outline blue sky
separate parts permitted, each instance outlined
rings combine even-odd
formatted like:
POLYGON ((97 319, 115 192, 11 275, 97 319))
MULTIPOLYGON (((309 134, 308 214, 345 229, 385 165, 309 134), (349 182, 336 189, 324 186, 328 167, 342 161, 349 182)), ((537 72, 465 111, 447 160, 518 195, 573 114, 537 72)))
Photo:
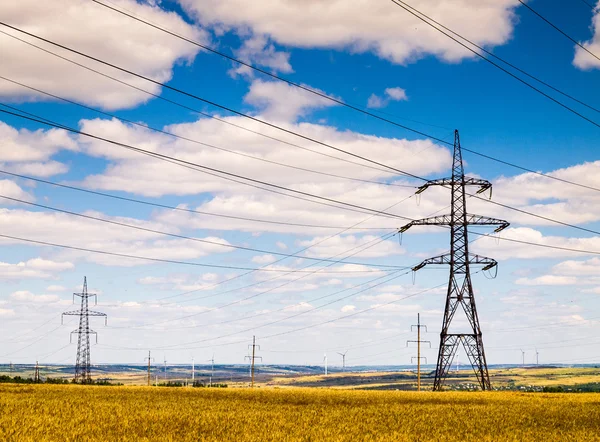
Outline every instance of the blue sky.
MULTIPOLYGON (((404 343, 419 311, 435 348, 443 311, 447 268, 424 268, 415 275, 387 276, 377 265, 408 267, 448 249, 449 239, 445 229, 415 227, 403 235, 366 247, 404 223, 280 196, 156 160, 103 143, 3 114, 0 118, 0 170, 100 192, 185 209, 279 222, 331 226, 325 229, 241 221, 138 204, 74 191, 8 175, 0 177, 0 195, 141 227, 220 243, 291 254, 310 246, 296 257, 273 263, 281 257, 158 235, 3 200, 0 210, 1 234, 117 253, 222 266, 265 269, 225 282, 246 271, 142 261, 2 240, 0 251, 2 361, 55 363, 74 361, 75 345, 68 345, 73 322, 60 326, 60 312, 71 309, 71 294, 87 275, 90 287, 99 293, 97 309, 109 314, 108 326, 94 322, 100 343, 92 349, 93 362, 141 362, 149 349, 173 363, 209 359, 214 352, 217 362, 241 363, 253 333, 261 344, 265 363, 321 363, 324 354, 349 349, 347 364, 409 364, 412 352, 404 343), (292 273, 314 262, 305 258, 333 258, 365 264, 360 266, 336 264, 315 274, 292 273), (341 231, 356 224, 369 230, 341 231)), ((250 10, 239 0, 185 0, 155 4, 118 0, 114 5, 263 69, 450 142, 455 128, 460 130, 463 147, 592 187, 599 187, 598 128, 564 109, 429 28, 390 2, 313 2, 311 9, 279 0, 260 1, 250 10)), ((388 185, 334 178, 262 162, 123 123, 0 80, 0 102, 90 133, 251 178, 380 210, 416 219, 447 210, 449 195, 442 189, 430 189, 417 199, 411 186, 419 182, 285 145, 137 92, 1 34, 4 63, 0 75, 106 112, 194 140, 271 161, 388 185)), ((200 96, 376 161, 428 178, 449 176, 451 155, 449 147, 247 70, 87 0, 65 0, 33 9, 27 0, 1 9, 2 21, 200 96)), ((538 347, 541 362, 596 362, 600 356, 600 343, 593 340, 600 330, 600 258, 600 239, 596 234, 554 224, 470 198, 469 211, 511 221, 502 237, 582 250, 581 254, 471 236, 474 251, 499 260, 498 278, 491 280, 478 272, 473 278, 489 363, 518 363, 523 349, 530 364, 538 347)), ((594 107, 600 102, 600 64, 514 0, 414 0, 408 3, 515 65, 594 107)), ((597 192, 528 173, 464 152, 466 173, 493 181, 493 201, 598 231, 597 192)), ((235 124, 324 154, 353 158, 240 117, 63 51, 62 55, 189 107, 235 124)), ((527 3, 594 53, 600 54, 600 15, 580 1, 540 0, 527 3)), ((595 122, 600 120, 596 112, 549 92, 595 122)), ((436 349, 427 352, 429 362, 435 361, 436 349)))

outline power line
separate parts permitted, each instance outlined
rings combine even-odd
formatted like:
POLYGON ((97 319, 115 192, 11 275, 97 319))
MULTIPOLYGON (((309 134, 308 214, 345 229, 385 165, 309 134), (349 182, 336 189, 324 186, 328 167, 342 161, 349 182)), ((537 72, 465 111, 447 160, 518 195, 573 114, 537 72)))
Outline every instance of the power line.
POLYGON ((3 170, 0 169, 0 173, 19 178, 70 190, 81 192, 118 200, 167 209, 209 216, 261 223, 297 227, 301 227, 343 230, 385 230, 394 228, 392 227, 364 227, 360 228, 349 226, 351 227, 297 223, 260 219, 222 214, 211 212, 195 210, 182 207, 171 206, 163 204, 105 193, 42 179, 3 170))
POLYGON ((36 115, 32 114, 2 103, 0 103, 2 106, 22 112, 21 114, 0 109, 0 112, 48 126, 62 129, 73 133, 109 143, 130 150, 164 161, 221 178, 241 184, 294 198, 303 200, 318 204, 360 213, 366 213, 373 212, 380 216, 384 216, 403 219, 409 219, 400 215, 392 214, 350 203, 301 191, 255 179, 188 161, 136 147, 128 144, 122 143, 75 129, 36 115), (330 202, 328 203, 311 200, 301 197, 291 195, 275 190, 257 186, 253 184, 235 180, 236 177, 240 179, 286 191, 330 202), (336 206, 329 203, 335 203, 343 206, 336 206), (226 176, 215 175, 215 173, 224 175, 226 176))
POLYGON ((0 75, 1 79, 48 96, 112 118, 133 125, 182 140, 232 154, 259 161, 284 167, 325 176, 365 183, 398 187, 407 187, 412 188, 417 187, 412 185, 406 185, 369 180, 339 175, 296 166, 267 159, 224 148, 176 134, 175 133, 137 122, 91 107, 27 85, 0 75))
POLYGON ((68 51, 97 62, 134 76, 183 95, 197 100, 247 119, 267 126, 297 137, 331 149, 362 160, 372 164, 386 168, 397 173, 419 179, 423 179, 415 175, 352 152, 347 151, 329 144, 272 123, 268 122, 215 102, 183 90, 152 79, 143 75, 137 73, 68 47, 2 22, 0 22, 1 25, 68 51))
MULTIPOLYGON (((157 25, 135 14, 125 12, 125 10, 112 7, 98 0, 91 0, 95 3, 123 15, 145 24, 151 27, 187 42, 213 54, 217 55, 267 76, 325 99, 332 102, 354 110, 361 113, 420 135, 430 137, 428 135, 409 127, 400 124, 396 122, 382 117, 371 112, 366 109, 341 100, 304 85, 292 81, 286 78, 258 67, 210 47, 202 44, 197 41, 181 35, 168 29, 157 25)), ((433 125, 409 119, 406 120, 420 124, 432 126, 433 125)))
MULTIPOLYGON (((174 101, 140 88, 72 60, 8 33, 0 31, 1 33, 63 60, 127 86, 154 97, 199 114, 232 126, 278 142, 325 156, 349 163, 389 173, 389 171, 366 164, 357 163, 350 160, 329 155, 325 153, 316 151, 249 129, 227 121, 174 101)), ((578 183, 572 181, 559 178, 492 157, 467 148, 463 147, 464 150, 479 156, 507 165, 551 179, 588 189, 600 191, 600 189, 578 183)), ((450 146, 452 143, 431 135, 423 133, 424 135, 431 139, 450 146)))
MULTIPOLYGON (((194 262, 173 260, 147 257, 143 256, 105 251, 61 244, 18 237, 8 235, 0 234, 0 237, 13 240, 47 246, 63 248, 73 250, 99 254, 124 258, 143 260, 154 262, 183 265, 214 268, 240 270, 246 270, 270 272, 286 272, 278 269, 258 268, 253 268, 222 265, 198 263, 194 262)), ((383 271, 381 270, 356 270, 352 271, 332 271, 323 273, 343 274, 350 273, 373 273, 383 271)))
POLYGON ((435 25, 426 15, 401 0, 390 0, 394 3, 417 18, 446 36, 477 56, 489 63, 528 87, 542 95, 574 114, 597 127, 600 128, 600 124, 589 118, 572 108, 558 100, 506 69, 478 52, 435 25), (427 20, 422 17, 427 17, 427 20))
MULTIPOLYGON (((349 206, 350 207, 331 206, 336 208, 363 213, 371 212, 378 216, 384 216, 398 218, 412 221, 411 218, 372 209, 362 206, 344 202, 329 198, 323 197, 277 185, 227 172, 168 156, 152 152, 126 144, 111 140, 71 128, 51 121, 46 119, 37 119, 42 117, 31 117, 0 109, 1 113, 9 114, 17 117, 53 127, 61 128, 68 131, 103 141, 123 147, 127 149, 175 164, 196 170, 193 166, 211 170, 228 175, 232 175, 240 178, 293 192, 311 196, 315 198, 322 199, 340 204, 349 206), (356 209, 361 209, 369 212, 364 212, 356 209)), ((568 248, 556 246, 552 246, 507 238, 497 237, 498 239, 548 248, 593 254, 600 254, 599 252, 568 248)), ((324 205, 330 206, 332 205, 318 201, 306 200, 314 203, 324 205)), ((257 187, 251 184, 237 181, 241 184, 257 187)), ((12 109, 16 109, 3 103, 2 105, 12 109)), ((282 193, 282 195, 292 197, 296 196, 282 193)), ((240 267, 236 269, 247 270, 251 269, 240 267)), ((269 191, 273 191, 272 189, 260 188, 269 191)), ((174 262, 167 260, 162 260, 165 262, 174 262)), ((22 240, 32 242, 31 240, 19 239, 22 240)), ((56 245, 58 248, 62 245, 56 245)), ((220 178, 229 179, 225 177, 220 178)))
MULTIPOLYGON (((209 313, 247 301, 277 290, 313 274, 321 272, 325 268, 332 266, 336 262, 332 262, 327 266, 322 268, 318 268, 311 272, 308 272, 304 275, 298 278, 286 282, 280 285, 258 293, 218 306, 197 313, 169 319, 157 322, 148 323, 125 327, 112 327, 115 328, 127 328, 127 329, 144 327, 148 325, 153 325, 182 320, 187 319, 209 313)), ((247 288, 271 281, 262 281, 248 285, 244 287, 238 288, 200 298, 204 299, 233 292, 237 292, 247 288)), ((389 276, 389 274, 385 274, 372 280, 341 291, 333 294, 318 298, 318 300, 346 291, 389 276)), ((389 273, 393 274, 405 269, 397 269, 389 273)), ((221 322, 220 324, 238 321, 236 320, 221 322)), ((347 258, 343 258, 337 261, 340 262, 347 258)), ((301 269, 305 269, 311 266, 307 266, 301 269)), ((247 319, 250 317, 245 317, 240 319, 247 319)), ((260 314, 254 316, 262 316, 260 314)), ((316 300, 311 300, 310 303, 316 300)), ((386 239, 381 239, 381 241, 386 239)))
POLYGON ((407 7, 421 15, 445 30, 467 42, 477 49, 498 60, 510 67, 556 92, 596 112, 600 113, 600 109, 590 105, 555 87, 535 76, 529 73, 497 55, 481 46, 457 33, 431 17, 420 12, 411 6, 404 2, 400 1, 402 3, 407 7))
POLYGON ((173 105, 236 128, 286 145, 344 162, 390 174, 393 174, 389 170, 367 164, 357 162, 318 151, 272 136, 253 130, 218 117, 151 92, 82 64, 56 53, 13 35, 0 30, 0 33, 37 49, 58 58, 118 83, 173 105))
MULTIPOLYGON (((0 198, 32 206, 87 219, 142 231, 175 238, 188 240, 222 247, 268 254, 287 257, 288 258, 294 255, 273 251, 253 248, 232 244, 225 244, 214 241, 165 232, 116 221, 75 212, 46 205, 35 203, 12 197, 0 194, 0 198)), ((369 264, 362 262, 345 262, 349 264, 378 267, 398 268, 399 266, 386 265, 382 264, 369 264)), ((303 259, 318 261, 323 261, 327 262, 332 260, 302 256, 303 259)))
POLYGON ((577 41, 557 26, 547 19, 542 15, 527 4, 522 1, 523 0, 518 0, 520 4, 524 6, 533 13, 561 34, 586 52, 590 55, 595 58, 600 62, 600 57, 599 57, 577 41))

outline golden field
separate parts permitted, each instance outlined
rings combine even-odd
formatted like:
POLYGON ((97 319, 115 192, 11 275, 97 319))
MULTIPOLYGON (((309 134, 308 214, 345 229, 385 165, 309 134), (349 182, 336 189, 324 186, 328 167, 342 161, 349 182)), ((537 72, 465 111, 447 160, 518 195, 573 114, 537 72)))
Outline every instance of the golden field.
POLYGON ((232 388, 228 389, 82 386, 76 385, 25 385, 3 384, 0 388, 0 440, 7 441, 292 441, 581 441, 600 440, 600 394, 544 394, 501 392, 478 393, 470 392, 452 392, 436 393, 356 391, 325 389, 282 389, 262 388, 252 389, 232 388))

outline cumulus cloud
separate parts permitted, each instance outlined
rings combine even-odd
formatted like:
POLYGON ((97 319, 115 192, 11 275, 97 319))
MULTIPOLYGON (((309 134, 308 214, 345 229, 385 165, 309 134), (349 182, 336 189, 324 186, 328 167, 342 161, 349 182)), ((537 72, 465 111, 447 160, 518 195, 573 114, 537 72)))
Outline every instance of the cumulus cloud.
MULTIPOLYGON (((255 35, 250 38, 244 40, 242 46, 235 51, 236 58, 246 63, 271 69, 272 72, 276 72, 291 73, 293 70, 289 62, 290 54, 282 51, 278 51, 265 35, 255 35)), ((249 77, 253 77, 255 71, 245 66, 235 63, 233 69, 229 72, 234 75, 245 75, 249 77)))
POLYGON ((600 60, 589 53, 595 54, 596 56, 600 56, 600 7, 596 6, 591 27, 593 35, 590 41, 584 42, 581 45, 589 51, 589 52, 576 45, 575 48, 575 54, 573 64, 577 67, 584 70, 596 69, 600 68, 600 60))
POLYGON ((408 97, 405 90, 398 87, 385 89, 383 97, 373 94, 368 98, 367 107, 372 108, 383 108, 387 106, 390 101, 407 101, 408 97))
MULTIPOLYGON (((250 28, 254 34, 267 35, 278 43, 289 46, 313 48, 349 48, 355 52, 371 52, 396 63, 405 63, 430 53, 446 61, 455 62, 473 55, 437 31, 421 24, 418 19, 390 2, 374 2, 367 0, 360 0, 349 3, 343 0, 334 0, 326 2, 311 2, 309 6, 304 1, 270 0, 257 3, 250 9, 243 0, 179 0, 183 7, 201 23, 205 25, 233 30, 242 35, 250 28)), ((493 46, 503 44, 511 37, 514 20, 513 10, 519 3, 515 0, 415 0, 411 5, 431 16, 480 45, 493 46)))
POLYGON ((73 269, 74 265, 70 262, 60 262, 48 260, 40 258, 35 258, 27 261, 23 261, 15 264, 0 262, 0 279, 9 280, 34 279, 47 279, 56 277, 56 273, 68 270, 73 269))
POLYGON ((476 253, 488 256, 492 256, 496 259, 503 260, 514 258, 526 259, 547 258, 558 258, 578 256, 587 256, 586 250, 596 251, 600 251, 600 237, 579 238, 575 237, 553 236, 547 236, 535 229, 523 227, 517 228, 509 228, 500 233, 500 237, 539 244, 550 247, 542 247, 514 242, 510 241, 498 240, 493 237, 483 237, 473 242, 471 249, 476 253), (574 248, 576 251, 562 250, 551 247, 574 248))
POLYGON ((263 265, 272 263, 277 260, 276 259, 273 255, 269 254, 264 255, 256 256, 252 257, 252 262, 263 265))
MULTIPOLYGON (((183 239, 168 239, 164 236, 120 226, 112 225, 59 213, 44 213, 22 210, 0 209, 0 229, 4 234, 20 238, 53 242, 78 247, 83 245, 90 249, 162 259, 187 260, 206 256, 215 253, 227 253, 232 249, 218 245, 230 243, 218 237, 209 237, 201 238, 218 244, 209 244, 183 239)), ((149 261, 104 255, 72 250, 62 250, 54 255, 54 259, 65 261, 84 259, 98 264, 120 266, 146 265, 149 261)), ((111 217, 96 212, 88 211, 89 215, 155 230, 173 232, 173 229, 157 222, 124 217, 111 217)), ((36 270, 50 273, 59 269, 53 263, 38 259, 31 261, 30 266, 34 266, 36 270)), ((1 244, 13 244, 24 245, 22 241, 4 238, 0 240, 1 244)), ((7 270, 8 274, 13 274, 7 270)))
POLYGON ((13 301, 23 303, 46 303, 57 302, 60 298, 56 295, 36 295, 28 291, 16 291, 11 294, 10 297, 13 301))
MULTIPOLYGON (((254 80, 251 84, 250 89, 244 99, 248 103, 262 110, 261 115, 268 120, 290 122, 296 121, 298 117, 305 116, 307 112, 329 107, 334 106, 335 103, 322 97, 283 82, 254 80)), ((317 90, 318 91, 326 95, 323 91, 317 90)))
POLYGON ((31 131, 27 129, 17 129, 5 123, 0 120, 0 138, 3 143, 3 147, 0 151, 0 167, 14 173, 45 177, 63 173, 69 169, 66 165, 51 159, 52 156, 63 150, 74 151, 78 149, 76 142, 70 137, 66 131, 59 129, 39 130, 31 131))
POLYGON ((380 237, 369 235, 360 236, 352 235, 341 235, 324 241, 327 237, 316 237, 312 240, 300 241, 299 245, 303 247, 311 247, 306 253, 307 256, 320 258, 341 255, 350 250, 358 249, 364 247, 361 251, 355 250, 357 253, 352 257, 359 257, 372 258, 403 254, 406 251, 395 241, 391 240, 379 242, 380 237))
MULTIPOLYGON (((32 0, 24 0, 16 2, 0 2, 0 13, 7 23, 115 64, 132 70, 161 82, 170 81, 174 64, 180 61, 192 60, 198 51, 197 47, 86 0, 62 0, 43 2, 32 0)), ((3 75, 33 87, 64 97, 109 109, 127 108, 149 100, 148 95, 81 68, 5 35, 0 35, 0 39, 3 50, 3 75)), ((177 13, 164 11, 157 6, 131 0, 115 0, 113 4, 158 25, 195 40, 207 43, 207 33, 186 23, 177 13)), ((3 29, 8 33, 81 63, 98 69, 114 77, 155 93, 160 93, 159 87, 111 68, 100 66, 84 58, 11 30, 3 29)), ((0 81, 0 96, 23 100, 48 99, 43 95, 6 81, 0 81)))

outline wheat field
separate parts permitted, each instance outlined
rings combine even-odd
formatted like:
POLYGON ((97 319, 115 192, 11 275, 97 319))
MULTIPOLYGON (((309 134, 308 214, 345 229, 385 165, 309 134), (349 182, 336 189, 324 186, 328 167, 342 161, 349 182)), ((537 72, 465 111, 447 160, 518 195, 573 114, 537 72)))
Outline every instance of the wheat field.
POLYGON ((0 440, 5 441, 240 441, 571 441, 600 440, 600 394, 539 394, 506 392, 460 393, 346 391, 326 389, 213 389, 81 386, 77 385, 16 385, 0 384, 0 440))

